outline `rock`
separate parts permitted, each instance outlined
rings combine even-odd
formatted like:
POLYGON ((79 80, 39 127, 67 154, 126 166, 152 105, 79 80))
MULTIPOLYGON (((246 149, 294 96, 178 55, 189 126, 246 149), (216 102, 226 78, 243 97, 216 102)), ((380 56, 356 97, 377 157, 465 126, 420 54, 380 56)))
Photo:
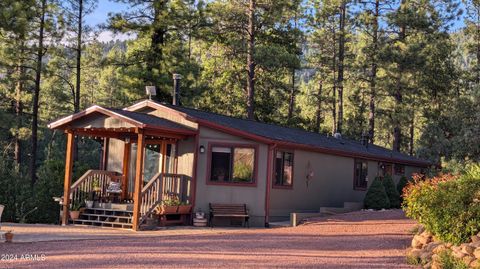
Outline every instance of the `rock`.
POLYGON ((434 261, 438 261, 439 257, 437 254, 433 254, 431 258, 433 262, 434 261))
POLYGON ((442 268, 441 264, 437 261, 433 261, 431 267, 431 269, 442 269, 442 268))
POLYGON ((450 248, 454 245, 452 243, 448 243, 445 245, 447 248, 450 248))
POLYGON ((420 259, 425 262, 426 262, 430 261, 433 254, 433 253, 426 251, 422 251, 421 256, 420 254, 420 259))
POLYGON ((439 245, 432 250, 433 253, 437 254, 444 251, 448 249, 444 244, 441 244, 439 245))
POLYGON ((429 262, 424 265, 423 266, 424 269, 430 269, 432 265, 432 262, 429 262))
POLYGON ((412 248, 417 249, 421 249, 423 245, 420 241, 419 242, 416 236, 412 239, 411 247, 412 245, 412 248))
POLYGON ((476 248, 473 253, 473 255, 474 255, 476 259, 480 259, 480 248, 476 248))
POLYGON ((467 256, 466 254, 461 251, 461 248, 460 250, 452 251, 452 256, 458 259, 463 259, 463 257, 467 256))
POLYGON ((469 244, 471 246, 475 248, 479 248, 480 246, 480 241, 476 241, 478 242, 473 242, 469 244))
POLYGON ((463 257, 463 261, 466 265, 470 265, 475 259, 474 257, 470 256, 466 255, 468 256, 463 257))
POLYGON ((470 263, 469 266, 469 267, 473 268, 477 268, 480 267, 480 260, 478 259, 476 259, 470 263))
POLYGON ((480 240, 480 236, 474 235, 472 236, 471 237, 471 241, 472 243, 479 242, 480 240))
POLYGON ((422 250, 414 248, 413 248, 408 251, 407 250, 407 255, 418 259, 420 258, 423 252, 422 251, 422 250))
POLYGON ((475 249, 475 247, 471 246, 468 244, 462 244, 462 252, 468 255, 473 255, 473 253, 475 249))
POLYGON ((425 228, 421 225, 419 225, 417 230, 417 234, 420 234, 424 232, 425 230, 425 228))
POLYGON ((440 245, 442 245, 442 243, 441 242, 432 242, 430 243, 425 246, 424 247, 425 250, 429 252, 434 252, 432 251, 440 245))
MULTIPOLYGON (((421 245, 420 247, 429 243, 430 241, 430 239, 427 235, 426 237, 423 233, 419 235, 415 235, 414 237, 414 240, 416 240, 417 245, 421 245)), ((412 242, 413 244, 413 241, 412 242)))

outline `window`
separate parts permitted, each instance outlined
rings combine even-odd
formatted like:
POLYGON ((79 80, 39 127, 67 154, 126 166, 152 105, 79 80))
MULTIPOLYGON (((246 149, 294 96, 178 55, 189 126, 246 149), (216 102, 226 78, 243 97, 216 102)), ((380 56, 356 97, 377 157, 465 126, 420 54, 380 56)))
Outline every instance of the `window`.
POLYGON ((292 152, 280 151, 276 151, 275 163, 274 186, 291 187, 293 183, 293 161, 294 155, 292 152))
POLYGON ((226 183, 254 183, 255 159, 255 148, 242 146, 213 146, 211 149, 211 156, 210 179, 211 182, 226 183))
POLYGON ((354 189, 366 189, 368 181, 367 177, 368 173, 368 162, 364 160, 355 160, 354 179, 354 189))
POLYGON ((403 165, 395 164, 394 168, 396 176, 397 175, 404 175, 405 173, 405 166, 403 165))

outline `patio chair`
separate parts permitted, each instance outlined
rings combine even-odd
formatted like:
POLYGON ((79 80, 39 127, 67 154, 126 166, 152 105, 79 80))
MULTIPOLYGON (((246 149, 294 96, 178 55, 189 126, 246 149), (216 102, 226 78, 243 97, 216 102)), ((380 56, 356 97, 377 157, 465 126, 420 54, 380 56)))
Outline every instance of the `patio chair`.
POLYGON ((116 202, 116 200, 119 200, 119 196, 120 196, 122 192, 121 187, 121 183, 111 181, 113 182, 110 182, 106 190, 106 192, 109 196, 109 200, 112 202, 116 202))

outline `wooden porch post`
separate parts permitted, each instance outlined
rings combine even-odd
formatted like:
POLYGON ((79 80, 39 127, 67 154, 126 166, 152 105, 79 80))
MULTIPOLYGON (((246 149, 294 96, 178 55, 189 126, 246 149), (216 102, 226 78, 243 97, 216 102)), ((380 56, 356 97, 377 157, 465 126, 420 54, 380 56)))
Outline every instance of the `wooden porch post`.
POLYGON ((163 140, 161 144, 161 148, 162 162, 161 172, 164 173, 166 173, 166 160, 167 148, 167 144, 165 140, 163 140))
POLYGON ((67 131, 67 136, 66 159, 65 166, 64 187, 63 206, 62 225, 67 225, 68 223, 69 214, 70 192, 71 184, 72 180, 73 162, 73 157, 74 137, 74 133, 71 131, 67 131))
POLYGON ((108 169, 108 165, 109 147, 109 143, 110 139, 108 137, 104 139, 104 142, 102 154, 102 163, 101 170, 106 170, 108 169))
POLYGON ((136 169, 135 174, 134 191, 133 198, 134 202, 133 219, 133 230, 137 231, 139 228, 140 210, 141 202, 141 195, 143 176, 144 149, 145 139, 143 130, 139 130, 138 133, 137 150, 136 169))
POLYGON ((127 199, 128 193, 128 184, 129 180, 128 179, 130 164, 130 158, 131 144, 132 143, 128 142, 124 144, 123 167, 122 168, 123 177, 122 178, 122 200, 127 199))

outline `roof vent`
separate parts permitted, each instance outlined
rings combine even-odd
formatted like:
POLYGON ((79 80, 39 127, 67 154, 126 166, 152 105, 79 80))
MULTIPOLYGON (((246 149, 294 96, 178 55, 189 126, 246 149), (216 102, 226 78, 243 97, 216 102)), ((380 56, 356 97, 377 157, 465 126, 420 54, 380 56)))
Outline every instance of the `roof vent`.
POLYGON ((341 133, 336 132, 336 133, 333 134, 333 137, 337 139, 341 139, 342 137, 341 133))
POLYGON ((151 101, 152 97, 152 96, 156 96, 156 87, 154 86, 147 86, 145 87, 146 93, 151 101))

